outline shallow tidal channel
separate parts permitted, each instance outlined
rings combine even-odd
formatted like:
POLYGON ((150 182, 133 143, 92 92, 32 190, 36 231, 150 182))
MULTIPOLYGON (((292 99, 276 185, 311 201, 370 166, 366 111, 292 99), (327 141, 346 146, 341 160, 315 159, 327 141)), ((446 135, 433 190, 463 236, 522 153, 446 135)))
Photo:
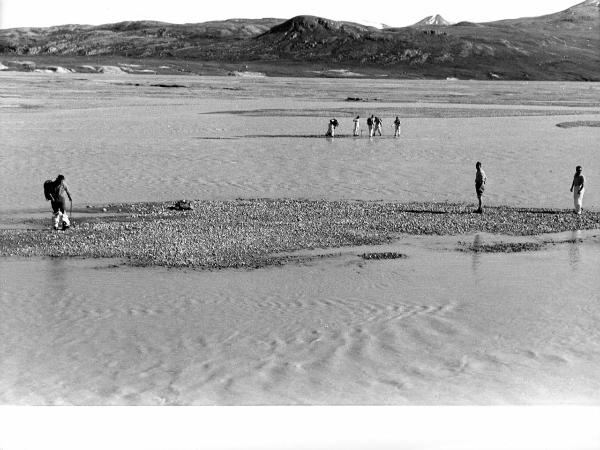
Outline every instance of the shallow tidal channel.
POLYGON ((1 258, 2 294, 0 301, 1 403, 9 404, 141 405, 284 404, 400 404, 404 405, 593 404, 600 402, 598 324, 600 317, 598 262, 600 242, 590 235, 573 232, 554 236, 555 244, 538 251, 489 253, 455 251, 459 241, 479 245, 496 242, 496 237, 484 234, 457 237, 427 236, 407 238, 394 244, 334 249, 332 258, 305 259, 284 266, 213 271, 123 266, 119 260, 64 258, 1 258), (372 251, 398 252, 406 258, 370 261, 359 256, 372 251))

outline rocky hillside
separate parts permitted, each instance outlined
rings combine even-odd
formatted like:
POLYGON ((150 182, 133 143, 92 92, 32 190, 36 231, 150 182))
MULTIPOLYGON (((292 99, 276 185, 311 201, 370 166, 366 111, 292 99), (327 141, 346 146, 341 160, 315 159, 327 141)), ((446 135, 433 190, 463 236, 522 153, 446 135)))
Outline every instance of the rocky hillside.
POLYGON ((70 25, 40 29, 22 29, 0 30, 0 52, 5 60, 9 58, 63 57, 76 58, 84 56, 120 58, 160 59, 217 64, 250 65, 269 74, 287 74, 314 76, 317 72, 373 74, 395 77, 558 80, 600 80, 600 8, 598 0, 588 0, 564 11, 539 17, 515 19, 484 23, 459 22, 453 25, 420 24, 410 27, 381 29, 349 22, 340 22, 312 16, 298 16, 289 20, 275 19, 248 20, 241 19, 195 24, 176 25, 157 22, 128 22, 99 26, 70 25))
POLYGON ((123 22, 98 26, 78 25, 68 25, 45 28, 24 28, 0 30, 0 54, 37 55, 43 54, 88 56, 105 55, 114 55, 144 57, 151 56, 173 56, 180 50, 188 48, 201 48, 206 45, 218 44, 226 48, 233 41, 247 39, 262 34, 284 20, 271 18, 254 20, 248 19, 234 19, 196 24, 185 24, 181 25, 149 21, 123 22))

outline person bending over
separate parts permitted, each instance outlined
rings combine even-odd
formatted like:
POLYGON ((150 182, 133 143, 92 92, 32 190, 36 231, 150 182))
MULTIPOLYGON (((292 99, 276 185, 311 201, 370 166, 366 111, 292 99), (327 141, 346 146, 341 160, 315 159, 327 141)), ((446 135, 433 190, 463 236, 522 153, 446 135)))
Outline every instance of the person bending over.
POLYGON ((336 118, 329 120, 328 129, 325 136, 330 137, 334 137, 335 135, 335 130, 339 124, 339 123, 336 118))
POLYGON ((58 230, 62 221, 62 229, 65 230, 70 227, 70 222, 66 210, 66 196, 72 203, 72 198, 65 181, 65 177, 62 175, 58 175, 54 181, 46 182, 44 186, 47 196, 51 202, 51 205, 53 213, 53 229, 58 230))

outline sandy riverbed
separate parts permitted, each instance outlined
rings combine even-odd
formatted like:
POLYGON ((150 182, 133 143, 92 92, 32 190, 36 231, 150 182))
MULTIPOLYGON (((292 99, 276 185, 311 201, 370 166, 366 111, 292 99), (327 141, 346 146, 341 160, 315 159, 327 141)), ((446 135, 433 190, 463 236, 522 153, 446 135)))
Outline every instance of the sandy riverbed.
POLYGON ((1 301, 2 403, 14 404, 160 405, 257 404, 394 404, 411 405, 598 404, 598 321, 600 317, 597 269, 600 242, 598 230, 581 231, 579 227, 598 228, 595 212, 578 218, 565 211, 491 207, 483 216, 471 213, 469 205, 248 200, 235 202, 196 202, 194 211, 174 211, 165 204, 118 205, 122 215, 95 213, 66 233, 39 228, 41 218, 26 219, 31 229, 14 228, 1 230, 3 252, 22 255, 0 258, 3 280, 1 301), (362 254, 400 254, 398 259, 363 259, 362 254), (152 240, 155 252, 136 250, 152 240), (564 231, 557 234, 538 234, 541 230, 564 231), (209 219, 211 213, 218 217, 219 227, 209 219), (199 245, 213 250, 202 254, 199 245))

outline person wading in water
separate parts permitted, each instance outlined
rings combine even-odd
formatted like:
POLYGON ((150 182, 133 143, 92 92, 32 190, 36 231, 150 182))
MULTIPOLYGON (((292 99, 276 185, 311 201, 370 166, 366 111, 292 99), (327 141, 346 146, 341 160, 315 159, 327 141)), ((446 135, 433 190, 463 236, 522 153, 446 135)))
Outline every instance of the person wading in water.
POLYGON ((353 136, 359 136, 360 126, 360 117, 358 114, 354 120, 353 118, 354 125, 353 136))
POLYGON ((374 117, 372 114, 371 116, 367 118, 367 125, 368 129, 369 137, 373 137, 374 129, 374 120, 373 122, 374 117))
POLYGON ((373 133, 374 136, 376 132, 380 135, 378 136, 382 136, 382 119, 376 116, 374 119, 374 122, 375 130, 373 133))
POLYGON ((50 201, 53 212, 53 226, 54 230, 58 230, 62 221, 62 229, 63 231, 69 228, 70 226, 69 218, 66 211, 66 202, 65 193, 71 203, 72 202, 72 198, 65 181, 65 177, 62 175, 58 175, 54 181, 49 180, 44 183, 44 191, 46 199, 50 201))
POLYGON ((335 129, 339 124, 339 123, 336 118, 329 120, 328 129, 325 136, 330 137, 334 137, 335 135, 335 129))
POLYGON ((401 133, 401 122, 398 116, 397 115, 393 123, 394 127, 394 137, 399 137, 401 133))

